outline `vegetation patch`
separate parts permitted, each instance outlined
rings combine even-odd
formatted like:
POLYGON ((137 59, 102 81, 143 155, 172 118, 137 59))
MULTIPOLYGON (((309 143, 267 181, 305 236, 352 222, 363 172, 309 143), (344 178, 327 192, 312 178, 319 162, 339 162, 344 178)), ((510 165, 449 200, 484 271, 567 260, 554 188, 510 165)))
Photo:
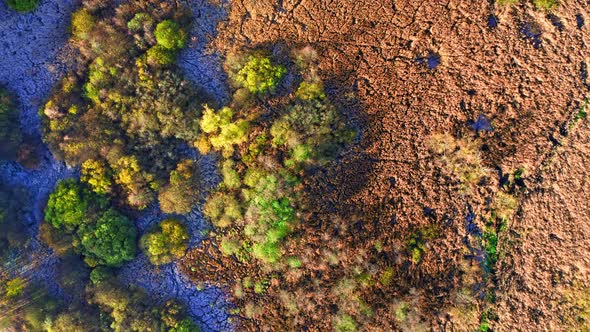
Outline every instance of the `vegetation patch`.
POLYGON ((44 125, 44 138, 55 156, 71 165, 82 165, 82 178, 96 193, 105 194, 135 209, 142 209, 158 199, 164 212, 188 213, 199 197, 199 171, 188 157, 186 146, 194 143, 199 133, 198 123, 202 108, 202 98, 188 81, 184 80, 175 64, 176 54, 185 46, 190 19, 187 9, 165 6, 155 11, 149 1, 120 5, 114 13, 88 2, 72 16, 72 36, 81 55, 78 67, 62 80, 41 112, 44 125))
POLYGON ((11 8, 19 12, 28 12, 32 11, 38 6, 39 2, 39 0, 5 0, 6 4, 11 8))

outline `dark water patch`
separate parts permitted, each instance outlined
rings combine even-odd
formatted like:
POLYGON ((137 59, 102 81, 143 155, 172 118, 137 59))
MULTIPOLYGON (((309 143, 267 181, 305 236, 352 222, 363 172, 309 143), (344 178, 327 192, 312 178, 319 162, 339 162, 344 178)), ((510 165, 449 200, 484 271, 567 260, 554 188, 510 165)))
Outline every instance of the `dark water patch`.
POLYGON ((559 31, 563 31, 564 29, 564 25, 562 19, 557 16, 553 14, 549 14, 547 17, 551 22, 553 26, 555 26, 559 31))
POLYGON ((432 52, 431 52, 425 57, 417 57, 416 60, 419 64, 428 66, 428 69, 432 70, 439 66, 441 62, 441 58, 439 54, 432 52))
POLYGON ((490 132, 494 130, 489 119, 484 115, 482 114, 481 113, 475 121, 469 121, 468 124, 469 125, 477 132, 483 131, 486 132, 490 132))
POLYGON ((538 26, 534 24, 529 22, 524 22, 521 26, 519 30, 523 38, 531 43, 533 47, 539 49, 542 45, 542 40, 541 38, 542 34, 541 30, 538 26))
POLYGON ((582 29, 585 24, 585 22, 584 18, 581 14, 577 14, 576 17, 576 22, 578 29, 582 29))
POLYGON ((492 14, 488 16, 487 22, 488 26, 490 29, 494 29, 497 28, 499 22, 498 17, 493 14, 492 14))

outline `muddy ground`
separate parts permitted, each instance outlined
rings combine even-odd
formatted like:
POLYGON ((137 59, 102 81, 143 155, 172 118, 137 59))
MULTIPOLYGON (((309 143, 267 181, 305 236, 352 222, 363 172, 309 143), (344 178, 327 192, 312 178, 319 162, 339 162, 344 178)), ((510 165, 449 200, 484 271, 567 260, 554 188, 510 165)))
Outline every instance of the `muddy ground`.
POLYGON ((319 220, 328 213, 332 219, 342 219, 366 233, 385 233, 386 246, 392 247, 391 261, 397 261, 396 290, 392 295, 402 297, 415 296, 421 322, 435 330, 471 330, 457 323, 447 307, 454 305, 453 296, 458 290, 458 282, 464 274, 466 223, 475 222, 481 228, 490 211, 490 201, 498 190, 501 177, 521 167, 525 169, 525 188, 520 195, 517 212, 510 222, 508 235, 500 238, 501 255, 499 272, 493 283, 498 286, 497 331, 565 330, 567 322, 558 303, 568 283, 550 283, 552 274, 572 275, 587 281, 589 249, 588 173, 585 168, 588 157, 588 126, 582 119, 580 129, 567 130, 588 94, 588 53, 590 9, 587 0, 566 0, 550 12, 535 9, 528 1, 508 8, 487 1, 307 1, 268 1, 234 0, 229 8, 228 19, 219 26, 215 47, 226 51, 257 47, 268 48, 276 52, 310 44, 319 53, 321 76, 329 84, 327 92, 361 129, 361 140, 328 172, 317 175, 315 186, 324 199, 321 204, 311 203, 312 215, 319 220), (479 150, 488 173, 486 179, 466 191, 427 146, 428 138, 437 133, 447 133, 479 142, 479 150), (419 264, 401 264, 405 239, 413 230, 435 224, 441 231, 440 237, 428 242, 428 248, 419 264), (556 149, 571 132, 575 133, 567 145, 556 149), (486 118, 493 129, 488 132, 473 130, 487 127, 486 118), (481 114, 483 122, 473 125, 481 114))

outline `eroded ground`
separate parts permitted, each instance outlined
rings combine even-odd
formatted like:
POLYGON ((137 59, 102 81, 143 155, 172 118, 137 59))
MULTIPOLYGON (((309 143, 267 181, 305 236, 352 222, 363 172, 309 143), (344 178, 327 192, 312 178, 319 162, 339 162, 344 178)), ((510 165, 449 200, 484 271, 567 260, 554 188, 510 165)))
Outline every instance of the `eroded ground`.
MULTIPOLYGON (((294 46, 311 45, 320 54, 320 76, 330 83, 329 92, 361 127, 361 141, 329 171, 316 176, 315 192, 324 198, 320 205, 317 199, 310 199, 310 223, 302 228, 316 237, 309 244, 309 252, 322 252, 327 247, 323 241, 337 233, 344 257, 354 257, 360 252, 371 252, 377 239, 383 247, 380 254, 367 254, 376 270, 391 266, 395 272, 391 287, 363 299, 380 302, 380 298, 399 298, 417 309, 417 318, 411 323, 394 323, 386 318, 396 307, 387 300, 364 325, 368 329, 417 329, 430 326, 436 330, 469 330, 478 328, 487 304, 476 299, 482 288, 501 286, 497 294, 500 307, 497 330, 529 330, 566 328, 552 301, 558 301, 557 290, 543 291, 548 285, 550 270, 532 264, 554 265, 557 257, 565 256, 573 261, 555 269, 586 271, 588 213, 583 209, 584 187, 584 140, 558 153, 558 164, 550 167, 553 171, 539 178, 541 166, 567 133, 566 129, 588 95, 587 77, 588 5, 586 1, 563 1, 553 11, 536 10, 530 2, 506 7, 484 1, 327 1, 237 1, 232 2, 227 21, 220 26, 215 45, 224 50, 269 46, 277 53, 294 46), (502 177, 524 167, 524 187, 518 191, 519 213, 509 222, 511 233, 531 229, 514 246, 511 235, 500 235, 500 247, 515 263, 502 267, 499 279, 481 276, 484 272, 475 272, 477 280, 465 281, 481 260, 466 247, 473 229, 480 233, 489 217, 493 201, 499 191, 502 177), (432 150, 428 139, 439 132, 477 143, 482 166, 486 171, 486 179, 466 188, 432 150), (408 236, 431 226, 439 230, 438 235, 428 239, 422 257, 413 263, 407 259, 408 236), (470 309, 456 310, 460 301, 479 304, 470 309), (462 298, 466 287, 475 300, 462 298), (519 280, 526 280, 524 289, 519 280)), ((312 330, 326 328, 321 317, 339 310, 318 297, 310 321, 312 330)), ((344 273, 329 268, 314 275, 337 280, 344 273)), ((505 262, 502 253, 498 264, 505 262)), ((584 280, 583 272, 575 273, 584 280)))

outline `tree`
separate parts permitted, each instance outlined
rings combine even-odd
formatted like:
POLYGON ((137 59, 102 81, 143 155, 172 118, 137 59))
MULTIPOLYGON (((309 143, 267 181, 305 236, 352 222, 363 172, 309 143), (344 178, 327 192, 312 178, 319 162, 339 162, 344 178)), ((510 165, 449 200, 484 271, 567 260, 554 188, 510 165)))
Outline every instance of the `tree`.
POLYGON ((179 221, 172 219, 167 219, 162 221, 157 228, 143 236, 140 241, 140 246, 149 259, 152 264, 157 265, 166 264, 172 262, 174 259, 182 256, 188 247, 188 239, 189 237, 185 226, 179 221))
POLYGON ((275 89, 277 85, 287 72, 286 68, 281 65, 277 65, 273 64, 270 58, 262 55, 249 55, 246 64, 236 73, 235 82, 247 89, 252 93, 261 93, 275 89))
POLYGON ((170 173, 169 185, 161 190, 158 198, 161 210, 166 213, 170 213, 185 214, 190 212, 192 208, 198 201, 200 195, 198 195, 200 184, 200 175, 196 164, 191 160, 186 159, 180 162, 175 170, 170 173))
POLYGON ((85 262, 90 266, 104 265, 111 266, 119 266, 124 262, 134 259, 136 252, 136 247, 137 231, 133 223, 127 218, 115 210, 111 208, 104 213, 95 223, 82 225, 78 231, 78 235, 81 240, 82 252, 85 257, 85 262))
POLYGON ((85 193, 83 188, 79 185, 77 181, 73 179, 69 179, 60 181, 55 191, 50 196, 45 211, 45 221, 51 224, 54 228, 63 229, 70 232, 74 230, 80 225, 86 222, 87 215, 89 204, 88 198, 85 193))
POLYGON ((86 40, 88 38, 88 34, 92 31, 95 25, 95 19, 89 12, 86 8, 82 8, 72 14, 71 28, 72 34, 75 38, 82 40, 86 40))
POLYGON ((157 24, 154 34, 158 44, 167 49, 173 50, 177 50, 183 48, 186 40, 186 35, 184 31, 180 28, 179 24, 171 20, 165 20, 157 24))
POLYGON ((91 159, 87 159, 82 165, 81 172, 81 180, 89 184, 93 191, 99 194, 105 194, 111 191, 112 181, 108 169, 104 162, 99 161, 91 159))

